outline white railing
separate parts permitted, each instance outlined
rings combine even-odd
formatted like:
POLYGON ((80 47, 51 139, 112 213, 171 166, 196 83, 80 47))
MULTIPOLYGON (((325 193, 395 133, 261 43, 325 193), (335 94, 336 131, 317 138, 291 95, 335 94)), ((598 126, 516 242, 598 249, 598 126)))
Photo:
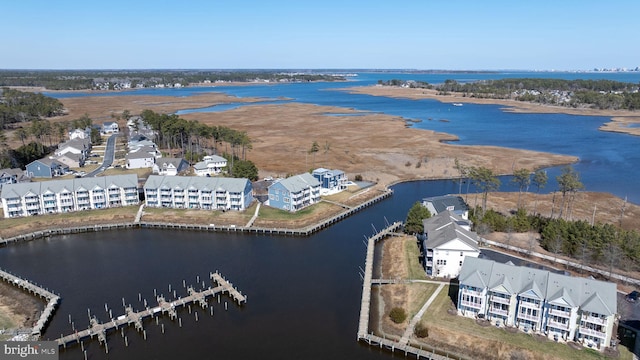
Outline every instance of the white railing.
POLYGON ((585 315, 583 314, 581 317, 581 321, 587 322, 600 325, 606 325, 606 318, 601 318, 601 317, 585 315))
POLYGON ((583 335, 587 335, 597 337, 602 339, 606 339, 606 333, 604 332, 586 328, 582 327, 579 328, 579 333, 583 335))
POLYGON ((491 302, 499 303, 501 304, 505 304, 509 305, 511 302, 512 301, 508 298, 506 298, 498 296, 491 296, 490 299, 491 302))
POLYGON ((527 314, 519 313, 518 313, 517 317, 519 318, 517 319, 522 319, 537 322, 539 322, 540 318, 539 316, 535 316, 527 314))
POLYGON ((481 309, 482 307, 482 303, 477 303, 463 300, 459 303, 463 306, 477 309, 481 309))
POLYGON ((489 310, 490 313, 499 315, 506 316, 508 315, 508 310, 505 310, 497 308, 490 307, 489 310))
POLYGON ((558 329, 563 330, 569 330, 569 322, 563 323, 557 321, 551 320, 548 321, 548 326, 558 329))
POLYGON ((548 313, 551 315, 564 317, 566 318, 570 318, 571 316, 571 312, 569 311, 562 311, 557 309, 549 308, 549 309, 548 313))

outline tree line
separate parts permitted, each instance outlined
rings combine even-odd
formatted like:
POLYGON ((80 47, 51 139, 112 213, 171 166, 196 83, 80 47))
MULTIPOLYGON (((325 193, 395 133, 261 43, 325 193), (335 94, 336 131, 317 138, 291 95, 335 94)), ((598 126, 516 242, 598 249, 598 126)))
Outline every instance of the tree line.
POLYGON ((59 115, 63 114, 63 105, 59 100, 45 96, 39 93, 24 92, 17 90, 7 88, 3 88, 0 92, 0 128, 7 129, 11 124, 31 121, 59 115))
POLYGON ((448 79, 442 84, 434 85, 418 81, 410 81, 394 79, 385 81, 379 80, 378 84, 394 86, 406 86, 412 88, 436 89, 441 95, 447 95, 451 93, 459 93, 466 97, 479 98, 506 99, 577 108, 586 106, 594 108, 616 110, 620 109, 633 110, 640 110, 640 95, 638 84, 621 82, 609 80, 598 80, 578 79, 574 80, 534 78, 511 78, 509 79, 487 80, 461 83, 455 80, 448 79))
POLYGON ((209 81, 234 81, 241 82, 258 80, 299 82, 318 81, 329 81, 344 80, 345 76, 311 73, 292 73, 277 71, 245 71, 221 70, 217 71, 205 70, 41 70, 37 71, 31 70, 0 70, 0 86, 38 86, 53 90, 87 90, 94 89, 98 83, 108 82, 112 83, 129 82, 132 88, 139 84, 143 87, 149 87, 158 84, 171 84, 180 83, 184 85, 209 81))
POLYGON ((20 168, 24 169, 27 164, 37 159, 39 159, 53 152, 58 144, 66 140, 69 131, 75 129, 83 129, 90 128, 90 135, 92 144, 96 145, 102 143, 102 138, 98 129, 92 126, 92 119, 86 114, 80 118, 68 121, 52 122, 48 120, 36 119, 16 129, 13 133, 14 138, 23 144, 16 149, 9 149, 7 143, 7 138, 5 133, 0 128, 0 144, 4 150, 0 154, 0 167, 5 168, 20 168))
POLYGON ((162 114, 149 110, 145 110, 141 113, 142 121, 155 132, 157 145, 172 153, 173 149, 179 150, 187 160, 192 163, 200 160, 206 153, 222 153, 224 157, 228 159, 230 175, 236 177, 244 177, 257 181, 258 173, 256 166, 251 161, 246 159, 247 151, 252 149, 252 142, 248 135, 245 131, 240 131, 223 126, 212 126, 200 123, 195 120, 186 120, 175 114, 162 114), (223 151, 218 150, 224 146, 223 151))

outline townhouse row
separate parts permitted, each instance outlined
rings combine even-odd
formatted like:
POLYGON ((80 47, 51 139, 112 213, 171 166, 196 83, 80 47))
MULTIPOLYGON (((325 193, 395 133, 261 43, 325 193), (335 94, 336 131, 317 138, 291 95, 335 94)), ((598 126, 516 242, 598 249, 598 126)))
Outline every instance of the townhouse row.
POLYGON ((246 209, 253 201, 252 183, 246 178, 187 177, 181 176, 168 176, 150 175, 143 188, 145 196, 146 206, 158 207, 215 210, 234 210, 238 211, 246 209))
POLYGON ((466 257, 459 276, 459 291, 457 301, 457 308, 460 315, 477 318, 485 318, 498 326, 513 326, 527 332, 539 333, 557 341, 578 341, 587 346, 602 350, 610 346, 617 315, 617 302, 616 287, 614 283, 595 280, 590 278, 578 278, 533 268, 516 266, 511 263, 504 264, 480 258, 466 257))
POLYGON ((5 218, 67 212, 74 211, 135 205, 139 203, 139 199, 137 181, 137 174, 127 175, 108 176, 95 178, 78 178, 50 181, 7 184, 2 189, 1 198, 5 218))
MULTIPOLYGON (((121 206, 135 205, 139 203, 138 179, 136 174, 127 175, 109 176, 93 178, 81 178, 12 184, 5 184, 0 195, 4 212, 6 218, 105 208, 121 206)), ((217 210, 232 210, 241 211, 250 206, 254 199, 252 183, 245 178, 199 177, 150 175, 142 188, 146 206, 153 207, 217 210)), ((274 182, 269 188, 269 200, 266 205, 290 211, 296 211, 320 201, 321 182, 309 173, 305 173, 274 182)))

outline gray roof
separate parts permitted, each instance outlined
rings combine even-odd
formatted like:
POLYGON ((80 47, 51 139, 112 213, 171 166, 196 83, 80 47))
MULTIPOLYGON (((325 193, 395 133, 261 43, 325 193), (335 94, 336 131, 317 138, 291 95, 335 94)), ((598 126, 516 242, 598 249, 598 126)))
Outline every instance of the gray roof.
POLYGON ((77 139, 72 139, 62 143, 58 145, 58 149, 62 149, 66 147, 70 147, 81 150, 85 149, 89 146, 90 146, 91 142, 90 138, 80 139, 82 138, 75 138, 77 139))
POLYGON ((430 197, 422 199, 423 204, 430 203, 432 204, 437 213, 447 210, 449 208, 453 207, 454 211, 458 212, 463 211, 468 211, 468 206, 464 201, 462 197, 458 196, 448 195, 440 196, 430 197))
POLYGON ((279 183, 292 193, 296 193, 301 191, 310 187, 317 187, 322 185, 315 177, 308 173, 302 173, 304 174, 295 175, 285 179, 283 179, 269 186, 270 187, 274 185, 279 183))
POLYGON ((144 185, 144 189, 157 189, 161 188, 180 189, 186 189, 209 190, 213 191, 220 190, 236 193, 242 193, 250 181, 245 178, 204 177, 170 176, 150 175, 144 185))
POLYGON ((137 152, 132 152, 128 153, 125 157, 127 159, 138 159, 155 158, 154 155, 150 154, 149 152, 143 151, 135 151, 137 152))
POLYGON ((344 171, 336 169, 330 169, 322 168, 318 168, 314 170, 313 169, 313 174, 318 174, 331 173, 335 176, 336 175, 344 174, 344 171))
POLYGON ((227 159, 218 155, 209 155, 204 157, 209 159, 208 160, 208 161, 213 162, 226 162, 227 160, 227 159))
POLYGON ((203 170, 208 168, 207 163, 203 161, 200 161, 193 165, 194 169, 199 170, 203 170))
POLYGON ((24 170, 17 168, 3 168, 5 169, 0 169, 0 177, 7 177, 18 176, 18 177, 24 174, 24 170))
POLYGON ((128 174, 124 175, 117 175, 100 177, 78 178, 25 183, 6 184, 2 187, 1 198, 9 198, 22 197, 30 192, 36 195, 47 193, 49 191, 56 193, 65 190, 65 189, 72 192, 81 189, 90 190, 97 187, 104 188, 108 188, 114 186, 126 188, 137 187, 138 178, 136 174, 128 174))
POLYGON ((68 166, 54 159, 46 158, 41 159, 35 160, 27 165, 28 166, 36 162, 39 162, 46 166, 50 167, 64 167, 62 168, 68 167, 68 166))
POLYGON ((457 239, 474 249, 479 251, 476 234, 463 228, 460 224, 466 221, 452 212, 446 210, 432 217, 423 220, 424 232, 426 234, 425 247, 429 249, 437 248, 453 240, 457 239))
POLYGON ((171 158, 161 157, 156 160, 156 166, 157 164, 160 168, 161 167, 166 164, 167 165, 171 164, 177 169, 179 168, 181 164, 186 163, 186 162, 187 161, 182 158, 171 158))
POLYGON ((579 306, 583 310, 608 316, 617 313, 617 302, 616 287, 614 283, 587 278, 579 278, 527 267, 521 267, 510 264, 503 264, 480 258, 466 257, 459 275, 460 283, 499 292, 521 295, 529 297, 538 297, 552 304, 571 307, 579 306))

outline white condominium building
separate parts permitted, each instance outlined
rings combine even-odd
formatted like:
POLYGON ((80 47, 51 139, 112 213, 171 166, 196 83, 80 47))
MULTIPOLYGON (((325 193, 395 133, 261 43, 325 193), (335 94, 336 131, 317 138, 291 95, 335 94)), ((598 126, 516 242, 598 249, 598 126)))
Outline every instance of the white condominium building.
POLYGON ((614 283, 585 278, 572 277, 534 268, 516 266, 510 263, 504 264, 484 259, 467 257, 459 275, 459 290, 457 307, 459 314, 470 317, 486 318, 498 326, 513 326, 527 332, 543 334, 557 341, 576 341, 601 350, 610 346, 617 314, 617 302, 616 287, 614 283))
POLYGON ((60 213, 72 211, 95 209, 135 205, 139 203, 137 183, 137 174, 123 175, 90 178, 79 178, 38 182, 11 184, 3 185, 1 197, 5 218, 23 216, 60 213))
POLYGON ((190 177, 180 176, 168 176, 150 175, 144 186, 146 206, 155 207, 182 208, 216 210, 245 210, 253 200, 252 184, 247 178, 190 177))

